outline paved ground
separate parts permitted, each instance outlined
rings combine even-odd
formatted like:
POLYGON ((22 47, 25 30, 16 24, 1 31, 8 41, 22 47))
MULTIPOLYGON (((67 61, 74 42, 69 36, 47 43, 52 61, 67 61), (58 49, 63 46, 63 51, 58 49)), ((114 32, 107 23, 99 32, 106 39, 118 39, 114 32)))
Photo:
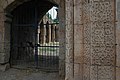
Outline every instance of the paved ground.
POLYGON ((49 72, 44 72, 37 70, 30 70, 32 69, 26 70, 22 70, 14 69, 10 69, 7 71, 2 73, 1 71, 0 74, 0 80, 59 80, 58 72, 51 73, 49 72))

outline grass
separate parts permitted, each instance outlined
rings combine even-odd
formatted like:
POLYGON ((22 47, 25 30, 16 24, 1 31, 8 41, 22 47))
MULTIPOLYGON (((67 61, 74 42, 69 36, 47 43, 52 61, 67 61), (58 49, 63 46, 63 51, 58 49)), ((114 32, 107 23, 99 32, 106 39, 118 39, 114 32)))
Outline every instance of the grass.
POLYGON ((45 43, 45 44, 41 44, 42 46, 44 46, 44 47, 39 47, 39 50, 41 53, 42 51, 46 51, 47 52, 47 51, 54 52, 54 51, 57 51, 59 49, 59 47, 49 47, 49 46, 59 46, 59 42, 51 42, 51 43, 45 43), (45 47, 46 46, 46 47, 45 47))
POLYGON ((39 48, 39 51, 56 51, 57 49, 58 48, 54 48, 46 47, 43 47, 39 48))

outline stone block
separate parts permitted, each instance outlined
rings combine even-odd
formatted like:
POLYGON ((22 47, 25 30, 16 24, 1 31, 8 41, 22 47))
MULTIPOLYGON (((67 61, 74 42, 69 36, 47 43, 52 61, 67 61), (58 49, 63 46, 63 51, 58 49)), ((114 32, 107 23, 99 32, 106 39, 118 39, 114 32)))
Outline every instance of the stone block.
POLYGON ((83 26, 81 25, 74 25, 74 43, 83 43, 83 26))
POLYGON ((120 49, 120 35, 119 37, 120 33, 120 26, 118 26, 118 28, 116 30, 116 62, 117 60, 116 65, 119 66, 120 66, 120 53, 119 55, 120 49))
POLYGON ((81 43, 77 44, 74 44, 74 62, 77 63, 82 63, 83 57, 83 44, 79 44, 81 43))
POLYGON ((3 35, 1 31, 0 34, 0 43, 3 39, 3 35))
MULTIPOLYGON (((72 26, 73 28, 73 5, 72 7, 73 4, 71 0, 71 3, 66 3, 66 13, 67 11, 66 16, 66 23, 70 28, 72 26), (71 26, 70 27, 70 25, 71 25, 71 26)), ((66 27, 67 27, 67 26, 66 25, 66 27)))
POLYGON ((4 37, 5 41, 10 42, 10 24, 5 24, 5 27, 4 31, 5 29, 4 33, 4 37))
POLYGON ((91 45, 89 44, 84 44, 84 48, 83 51, 84 49, 83 59, 83 63, 89 65, 91 64, 91 45))
POLYGON ((120 80, 120 67, 116 67, 116 80, 120 80))
POLYGON ((0 53, 0 63, 3 64, 9 62, 10 54, 11 53, 7 52, 5 53, 0 53))
POLYGON ((91 55, 92 59, 91 57, 92 61, 92 65, 97 65, 108 66, 116 64, 115 63, 115 54, 114 50, 115 52, 114 45, 112 44, 107 45, 104 43, 94 43, 93 45, 92 43, 91 52, 92 52, 91 55))
POLYGON ((84 42, 86 44, 90 44, 91 42, 91 29, 89 25, 91 24, 84 24, 84 31, 83 32, 84 36, 83 34, 84 38, 83 36, 84 42))
POLYGON ((74 24, 82 24, 82 4, 81 0, 75 0, 74 3, 74 24))
POLYGON ((83 67, 83 80, 90 80, 90 65, 86 64, 84 64, 83 67))
POLYGON ((7 64, 1 65, 0 66, 0 71, 4 71, 3 72, 9 69, 10 68, 10 64, 8 62, 7 64))
POLYGON ((120 66, 120 45, 119 43, 116 47, 116 66, 120 66))
POLYGON ((62 78, 66 77, 65 76, 65 60, 59 60, 59 76, 62 78))
POLYGON ((112 66, 98 66, 98 79, 101 80, 107 80, 107 79, 111 80, 115 80, 115 68, 112 66))
POLYGON ((0 14, 0 23, 2 23, 2 25, 5 20, 5 15, 2 11, 0 14))
POLYGON ((4 9, 8 6, 8 2, 7 1, 3 1, 3 5, 2 5, 4 9))
MULTIPOLYGON (((105 39, 104 34, 105 33, 104 28, 102 29, 96 29, 96 25, 95 27, 92 27, 92 34, 91 35, 92 39, 91 37, 92 41, 90 42, 95 43, 99 43, 97 42, 101 43, 99 42, 104 42, 105 39)), ((94 25, 93 24, 93 26, 94 26, 94 25)))
POLYGON ((98 67, 96 66, 91 66, 90 71, 90 80, 97 80, 98 75, 97 72, 98 74, 97 70, 98 72, 98 67))
POLYGON ((4 10, 2 6, 0 6, 0 13, 3 12, 4 12, 4 10))
POLYGON ((0 19, 1 17, 0 22, 0 33, 3 37, 4 27, 4 20, 3 22, 0 14, 0 19))
POLYGON ((4 43, 2 42, 0 42, 0 53, 3 53, 4 51, 4 43))
POLYGON ((74 80, 82 80, 82 64, 75 64, 74 62, 74 80))
POLYGON ((65 60, 65 51, 63 51, 61 52, 63 53, 59 52, 59 59, 61 60, 65 60))
POLYGON ((73 70, 74 72, 73 67, 73 63, 66 63, 66 70, 65 68, 66 72, 65 70, 66 74, 66 79, 64 80, 75 80, 73 78, 74 74, 73 70))
POLYGON ((10 50, 10 42, 4 42, 4 46, 5 52, 9 52, 10 50))
POLYGON ((8 0, 8 4, 10 4, 14 1, 16 0, 8 0))
POLYGON ((4 63, 5 62, 4 59, 5 61, 4 53, 0 53, 0 63, 4 63))

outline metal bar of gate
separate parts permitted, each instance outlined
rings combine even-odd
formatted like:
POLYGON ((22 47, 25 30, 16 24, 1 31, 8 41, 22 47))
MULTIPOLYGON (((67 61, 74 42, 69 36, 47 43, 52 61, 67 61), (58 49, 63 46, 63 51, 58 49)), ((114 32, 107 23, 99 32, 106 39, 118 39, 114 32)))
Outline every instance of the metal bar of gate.
MULTIPOLYGON (((54 71, 54 69, 57 70, 58 68, 59 60, 59 56, 58 58, 59 54, 59 45, 56 41, 55 43, 55 40, 53 40, 52 43, 47 43, 43 44, 43 43, 39 46, 40 50, 40 55, 42 55, 38 58, 40 58, 39 61, 40 59, 39 63, 39 67, 45 69, 51 69, 51 67, 54 71)), ((48 25, 54 25, 52 24, 54 23, 50 24, 48 25)), ((46 24, 43 25, 46 26, 46 24)))
POLYGON ((35 0, 35 5, 34 3, 35 11, 35 64, 37 68, 38 66, 38 46, 37 48, 38 41, 38 37, 37 39, 38 30, 37 32, 38 28, 37 17, 38 13, 37 15, 37 7, 36 3, 37 5, 37 0, 35 0))

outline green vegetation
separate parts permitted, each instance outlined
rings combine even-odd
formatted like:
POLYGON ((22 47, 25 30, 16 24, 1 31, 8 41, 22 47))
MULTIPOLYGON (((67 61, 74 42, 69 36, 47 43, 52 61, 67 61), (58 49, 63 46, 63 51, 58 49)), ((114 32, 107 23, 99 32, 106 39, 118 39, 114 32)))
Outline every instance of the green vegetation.
POLYGON ((46 14, 49 19, 53 21, 53 23, 59 23, 59 22, 58 18, 54 19, 53 20, 51 14, 48 13, 46 14))
POLYGON ((45 51, 51 51, 49 52, 54 51, 52 52, 57 51, 57 48, 45 47, 41 47, 39 48, 40 52, 45 51))
POLYGON ((42 52, 43 51, 50 52, 54 52, 58 50, 59 50, 59 42, 50 42, 52 43, 41 44, 42 47, 39 47, 39 51, 42 52), (56 48, 56 46, 57 46, 57 47, 56 48))

